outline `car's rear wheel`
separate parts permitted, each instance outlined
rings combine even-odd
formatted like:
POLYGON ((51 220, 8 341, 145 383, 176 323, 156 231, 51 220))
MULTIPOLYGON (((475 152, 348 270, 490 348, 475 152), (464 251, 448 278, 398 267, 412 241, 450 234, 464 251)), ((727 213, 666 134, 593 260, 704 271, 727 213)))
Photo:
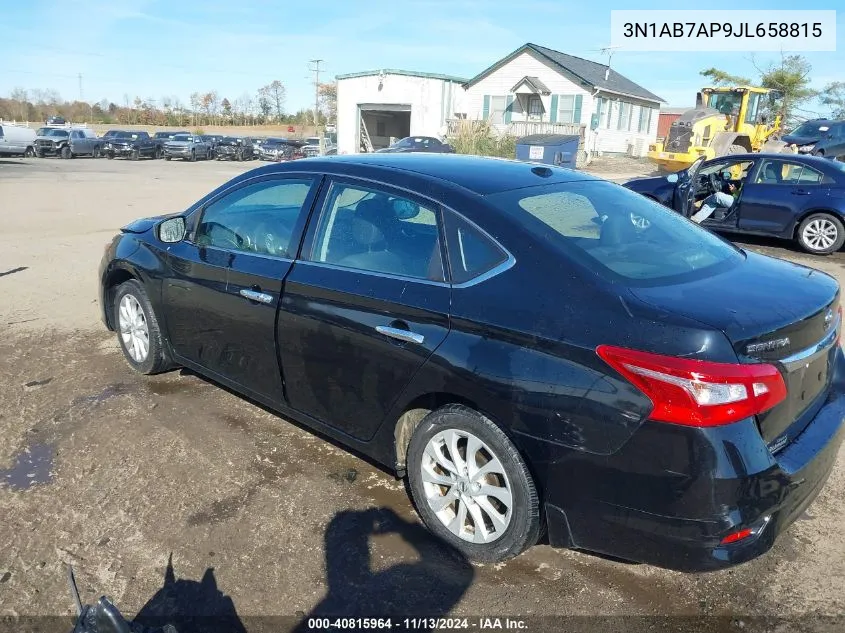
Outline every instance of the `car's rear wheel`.
POLYGON ((196 160, 196 151, 193 149, 192 148, 190 155, 189 161, 191 162, 195 162, 196 160))
POLYGON ((94 159, 100 158, 101 154, 100 146, 96 146, 92 151, 92 158, 96 158, 94 159))
POLYGON ((539 497, 525 462, 509 438, 494 422, 470 408, 459 405, 448 405, 427 415, 415 429, 408 448, 407 469, 410 490, 415 504, 423 520, 432 532, 473 560, 484 562, 497 562, 516 556, 538 541, 541 523, 539 497))
POLYGON ((127 361, 134 370, 144 374, 156 374, 169 368, 169 362, 165 353, 161 331, 156 317, 143 286, 137 280, 129 280, 118 286, 114 296, 114 321, 122 351, 127 361))
POLYGON ((136 161, 140 159, 140 151, 137 147, 131 151, 130 158, 132 161, 136 161))
POLYGON ((162 158, 162 151, 160 147, 156 147, 154 154, 154 158, 158 160, 162 158))
POLYGON ((35 150, 31 147, 27 147, 24 154, 25 158, 31 158, 35 156, 36 155, 35 150))
POLYGON ((832 215, 825 213, 816 213, 809 216, 802 221, 797 232, 797 238, 800 246, 810 253, 819 254, 828 254, 838 251, 845 242, 845 229, 841 220, 832 215))
POLYGON ((71 159, 73 156, 72 152, 69 146, 66 146, 62 148, 61 153, 61 157, 64 159, 71 159))

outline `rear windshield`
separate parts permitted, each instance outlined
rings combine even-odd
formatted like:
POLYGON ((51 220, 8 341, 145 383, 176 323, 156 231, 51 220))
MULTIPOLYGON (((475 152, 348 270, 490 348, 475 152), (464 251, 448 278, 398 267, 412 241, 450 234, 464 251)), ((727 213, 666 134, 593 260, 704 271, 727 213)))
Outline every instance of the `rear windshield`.
POLYGON ((707 276, 742 261, 744 256, 740 250, 672 210, 618 185, 604 181, 583 181, 524 188, 490 195, 488 199, 502 210, 517 217, 521 223, 539 239, 550 242, 565 253, 606 277, 632 285, 661 285, 707 276))

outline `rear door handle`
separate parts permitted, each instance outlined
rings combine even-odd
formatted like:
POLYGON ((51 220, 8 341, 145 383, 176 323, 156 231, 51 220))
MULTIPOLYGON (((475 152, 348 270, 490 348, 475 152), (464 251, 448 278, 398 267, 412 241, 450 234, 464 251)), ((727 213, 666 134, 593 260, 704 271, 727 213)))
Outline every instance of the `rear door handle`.
POLYGON ((424 340, 424 336, 405 329, 401 329, 388 326, 379 325, 375 328, 377 332, 388 337, 405 342, 409 342, 419 344, 423 344, 424 340))
POLYGON ((239 292, 240 295, 252 301, 261 302, 259 303, 269 304, 273 302, 273 297, 272 295, 255 290, 247 289, 241 289, 239 292))
POLYGON ((803 189, 796 189, 792 191, 793 196, 794 195, 810 195, 811 193, 810 191, 803 189))

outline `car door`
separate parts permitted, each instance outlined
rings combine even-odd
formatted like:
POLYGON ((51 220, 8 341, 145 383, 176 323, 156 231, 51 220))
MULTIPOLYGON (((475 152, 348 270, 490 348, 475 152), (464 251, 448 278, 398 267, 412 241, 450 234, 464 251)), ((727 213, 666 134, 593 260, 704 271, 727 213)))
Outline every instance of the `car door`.
POLYGON ((181 358, 238 385, 247 392, 266 400, 283 403, 282 381, 276 349, 276 316, 284 280, 292 265, 292 258, 301 238, 307 214, 311 207, 319 178, 305 175, 273 175, 248 180, 214 199, 199 211, 195 226, 184 241, 170 249, 169 259, 172 275, 166 280, 163 290, 167 331, 173 349, 181 358))
POLYGON ((775 235, 781 235, 790 230, 795 220, 813 197, 824 194, 821 188, 823 174, 800 162, 786 159, 762 158, 743 189, 738 227, 742 230, 775 235))
POLYGON ((278 326, 279 347, 285 374, 285 384, 290 406, 357 439, 368 440, 374 435, 396 398, 448 333, 450 292, 444 273, 439 209, 436 204, 384 185, 338 177, 326 185, 310 222, 303 251, 286 280, 278 326))

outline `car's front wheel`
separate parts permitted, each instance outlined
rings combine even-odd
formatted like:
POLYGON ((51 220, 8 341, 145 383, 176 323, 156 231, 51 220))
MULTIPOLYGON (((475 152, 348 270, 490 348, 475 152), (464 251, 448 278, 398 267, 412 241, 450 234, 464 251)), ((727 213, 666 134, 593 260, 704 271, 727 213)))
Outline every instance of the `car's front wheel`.
POLYGON ((118 286, 114 296, 114 321, 122 351, 127 361, 133 369, 142 374, 154 374, 166 370, 169 364, 163 345, 163 337, 155 314, 143 287, 137 280, 129 280, 118 286))
POLYGON ((819 254, 828 254, 838 251, 845 243, 845 229, 841 220, 834 216, 826 213, 816 213, 809 216, 802 221, 797 232, 797 238, 800 246, 810 253, 819 254))
POLYGON ((539 498, 529 470, 516 448, 504 432, 491 420, 470 408, 460 405, 448 405, 427 415, 414 431, 408 448, 407 461, 408 482, 415 505, 423 520, 432 532, 473 560, 484 562, 497 562, 516 556, 538 541, 541 523, 539 498))

